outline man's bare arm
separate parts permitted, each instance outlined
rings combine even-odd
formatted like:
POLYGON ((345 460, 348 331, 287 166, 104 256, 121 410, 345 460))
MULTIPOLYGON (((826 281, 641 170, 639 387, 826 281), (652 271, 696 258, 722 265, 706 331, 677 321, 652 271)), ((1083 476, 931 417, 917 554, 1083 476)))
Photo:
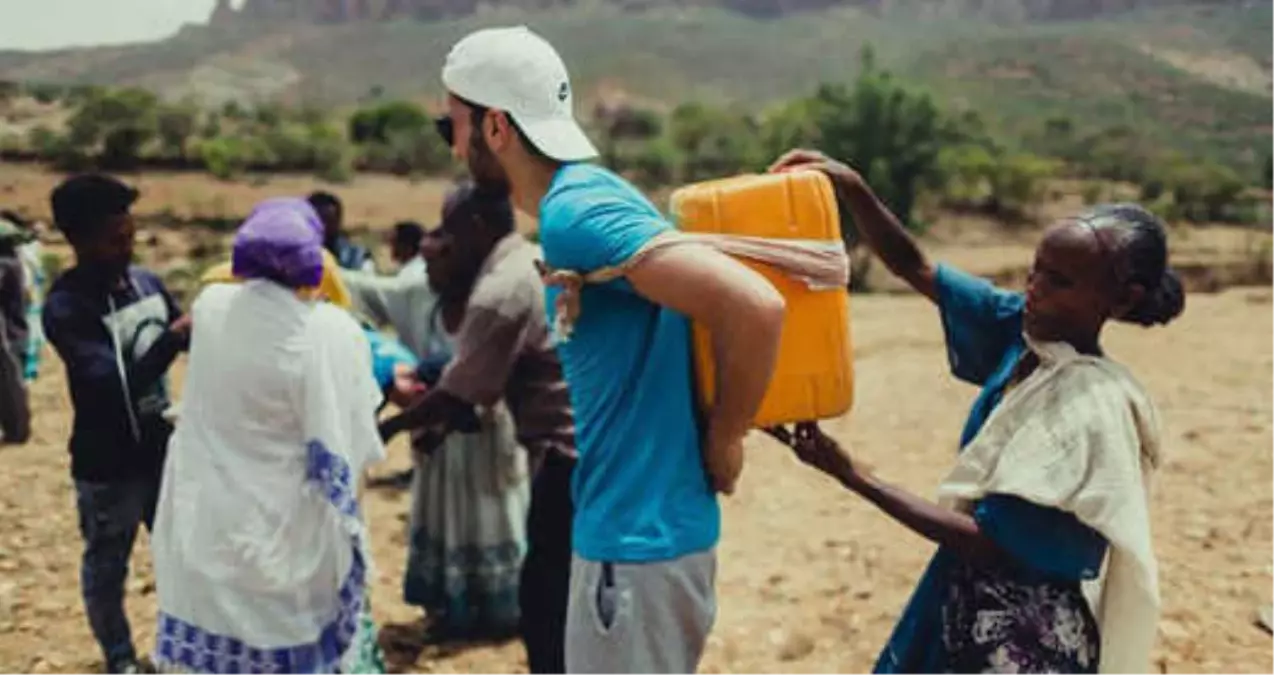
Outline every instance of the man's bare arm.
POLYGON ((716 366, 716 401, 709 417, 705 451, 706 461, 716 489, 730 494, 742 470, 741 439, 751 428, 774 371, 785 310, 784 299, 764 277, 723 253, 700 244, 685 244, 654 251, 629 271, 628 278, 637 292, 653 302, 683 314, 704 326, 712 336, 714 362, 716 366))

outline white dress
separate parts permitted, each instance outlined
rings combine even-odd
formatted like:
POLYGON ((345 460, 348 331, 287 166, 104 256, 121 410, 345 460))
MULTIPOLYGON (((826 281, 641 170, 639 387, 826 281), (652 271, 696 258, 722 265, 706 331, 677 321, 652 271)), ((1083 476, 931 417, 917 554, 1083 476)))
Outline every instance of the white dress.
MULTIPOLYGON (((417 468, 413 475, 408 560, 404 576, 403 595, 406 603, 426 609, 446 630, 477 635, 510 631, 518 626, 520 569, 526 552, 526 520, 530 502, 530 485, 526 454, 515 438, 515 427, 506 406, 502 404, 480 411, 484 428, 476 433, 453 432, 426 459, 414 452, 417 468)), ((441 321, 441 312, 435 312, 429 347, 423 356, 450 355, 455 348, 441 321)))
MULTIPOLYGON (((518 624, 520 568, 526 551, 526 520, 530 502, 530 480, 525 451, 517 443, 515 426, 506 405, 501 403, 484 412, 484 428, 476 433, 451 433, 429 457, 415 451, 409 531, 408 560, 403 581, 403 598, 407 603, 425 609, 444 629, 464 633, 501 632, 518 624)), ((438 296, 430 288, 423 259, 419 264, 409 266, 395 278, 347 272, 341 273, 356 307, 378 325, 392 325, 402 342, 419 357, 449 356, 455 348, 442 322, 438 296)))
POLYGON ((357 323, 341 309, 322 303, 304 303, 290 290, 266 281, 213 285, 202 291, 193 308, 194 331, 180 419, 170 445, 152 540, 159 609, 155 659, 161 669, 201 672, 338 672, 352 661, 354 636, 364 607, 371 562, 355 492, 365 466, 384 457, 375 414, 382 397, 373 379, 368 344, 357 323))

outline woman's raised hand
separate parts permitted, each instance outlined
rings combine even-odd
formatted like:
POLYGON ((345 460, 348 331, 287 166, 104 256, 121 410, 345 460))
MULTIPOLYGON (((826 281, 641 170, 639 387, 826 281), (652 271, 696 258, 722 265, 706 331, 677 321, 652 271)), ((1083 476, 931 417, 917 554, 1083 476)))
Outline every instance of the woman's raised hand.
POLYGON ((795 149, 787 152, 774 162, 768 169, 768 173, 779 173, 802 170, 818 170, 824 173, 835 182, 844 187, 862 181, 861 175, 854 169, 846 163, 833 159, 820 151, 807 149, 795 149))

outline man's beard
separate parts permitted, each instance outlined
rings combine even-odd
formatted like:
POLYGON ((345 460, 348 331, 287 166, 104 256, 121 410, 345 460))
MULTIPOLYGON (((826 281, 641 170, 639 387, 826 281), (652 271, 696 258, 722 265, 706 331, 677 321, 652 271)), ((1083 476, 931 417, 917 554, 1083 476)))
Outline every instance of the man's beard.
POLYGON ((494 154, 487 146, 484 140, 476 130, 470 138, 467 164, 471 178, 478 189, 489 192, 494 195, 508 196, 511 188, 507 175, 494 154))

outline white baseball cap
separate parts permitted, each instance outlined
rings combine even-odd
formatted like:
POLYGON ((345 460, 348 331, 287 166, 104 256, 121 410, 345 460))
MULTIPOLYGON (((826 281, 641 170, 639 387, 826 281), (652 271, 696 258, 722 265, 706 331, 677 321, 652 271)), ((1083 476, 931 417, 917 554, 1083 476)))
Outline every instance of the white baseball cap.
POLYGON ((442 69, 442 81, 450 93, 468 102, 507 113, 539 151, 552 159, 565 162, 592 159, 600 154, 573 116, 573 96, 566 67, 558 53, 547 41, 524 26, 482 29, 469 34, 453 46, 442 69))

